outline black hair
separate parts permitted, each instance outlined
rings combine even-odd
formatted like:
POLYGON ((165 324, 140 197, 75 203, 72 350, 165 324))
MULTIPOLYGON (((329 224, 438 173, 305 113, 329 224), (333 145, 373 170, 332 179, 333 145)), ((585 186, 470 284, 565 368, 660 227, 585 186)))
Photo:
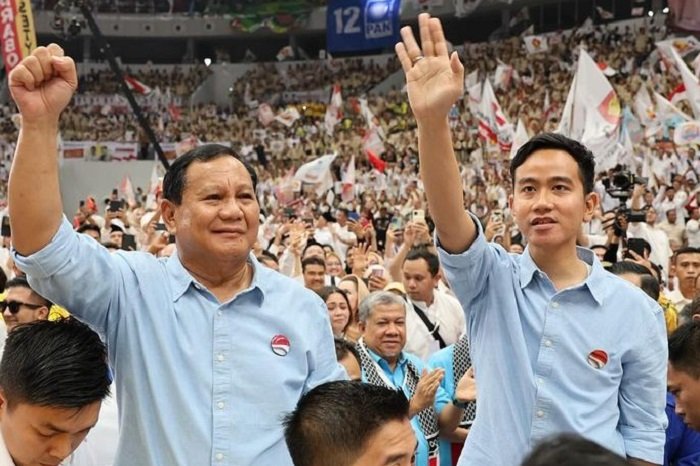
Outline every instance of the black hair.
POLYGON ((295 466, 351 466, 361 454, 373 435, 386 424, 393 421, 401 422, 409 419, 409 404, 403 392, 380 386, 367 384, 357 381, 336 381, 320 385, 303 396, 294 411, 285 418, 284 425, 286 443, 295 466))
POLYGON ((437 255, 425 247, 415 247, 410 250, 403 262, 412 261, 421 259, 425 260, 428 266, 429 272, 433 278, 438 274, 440 267, 439 259, 437 255))
POLYGON ((335 358, 339 361, 348 357, 348 355, 352 355, 357 360, 357 364, 360 364, 360 353, 357 352, 357 348, 351 343, 343 338, 334 337, 333 341, 335 344, 335 358))
POLYGON ((522 466, 626 466, 630 464, 623 458, 596 443, 575 434, 563 434, 543 441, 533 450, 523 462, 522 466))
POLYGON ((231 148, 217 144, 206 144, 191 150, 176 159, 164 176, 163 183, 163 197, 178 206, 182 200, 182 195, 186 185, 186 173, 189 166, 193 163, 198 162, 205 163, 220 157, 226 156, 230 156, 241 162, 251 177, 253 189, 256 190, 258 181, 257 175, 251 165, 241 159, 237 153, 231 148))
POLYGON ((672 259, 674 264, 675 264, 677 259, 680 255, 687 254, 700 254, 700 248, 692 247, 684 247, 677 249, 674 254, 672 259))
POLYGON ((50 309, 54 305, 51 301, 45 298, 35 291, 30 285, 27 280, 26 276, 17 276, 5 282, 5 290, 9 290, 11 288, 20 287, 28 289, 43 301, 43 305, 50 309))
POLYGON ((305 258, 301 263, 302 267, 302 271, 305 271, 308 265, 321 265, 325 268, 326 267, 324 258, 317 256, 312 256, 305 258))
POLYGON ((651 275, 651 271, 642 265, 635 262, 628 260, 622 260, 624 261, 619 261, 612 265, 610 272, 616 275, 620 275, 624 274, 629 273, 642 276, 643 275, 651 275))
POLYGON ((695 379, 700 379, 700 321, 692 321, 682 325, 675 330, 669 338, 668 343, 669 362, 673 365, 675 369, 686 373, 695 379))
POLYGON ((6 284, 8 280, 6 274, 2 268, 0 268, 0 292, 4 292, 6 288, 6 284))
POLYGON ((98 233, 99 234, 101 234, 101 230, 100 230, 99 226, 98 226, 94 224, 87 223, 80 225, 76 231, 78 232, 76 233, 84 233, 88 231, 94 231, 98 233))
POLYGON ((519 149, 510 164, 510 173, 513 186, 516 180, 515 172, 533 153, 539 150, 550 149, 558 149, 567 152, 576 162, 579 168, 579 173, 583 186, 584 194, 592 193, 594 188, 595 168, 595 161, 594 156, 591 151, 579 142, 562 135, 554 133, 542 133, 532 138, 519 149))
POLYGON ((271 251, 267 250, 262 250, 258 256, 257 258, 259 262, 261 262, 265 260, 270 260, 276 263, 276 264, 280 264, 278 259, 271 251))
POLYGON ((328 299, 330 295, 335 294, 339 294, 343 296, 348 305, 348 309, 352 309, 351 308, 348 297, 346 291, 335 286, 325 286, 316 292, 321 298, 324 302, 328 299))
POLYGON ((108 364, 106 347, 97 334, 86 325, 73 318, 67 318, 54 321, 43 320, 17 326, 8 336, 0 365, 0 387, 10 407, 22 403, 38 406, 62 408, 80 408, 104 399, 109 393, 109 389, 112 379, 108 364))
POLYGON ((692 320, 695 315, 700 315, 700 297, 695 297, 691 302, 684 306, 682 310, 679 314, 679 324, 681 324, 692 320))
POLYGON ((654 275, 642 275, 642 282, 640 286, 645 293, 650 296, 649 297, 655 301, 658 301, 661 294, 661 285, 654 275))

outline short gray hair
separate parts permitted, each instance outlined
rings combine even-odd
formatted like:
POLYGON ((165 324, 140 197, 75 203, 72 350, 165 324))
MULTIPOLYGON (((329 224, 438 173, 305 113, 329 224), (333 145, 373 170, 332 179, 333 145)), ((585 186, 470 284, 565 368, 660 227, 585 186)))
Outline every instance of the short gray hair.
POLYGON ((385 305, 398 305, 405 309, 406 303, 404 299, 392 292, 386 291, 377 291, 370 294, 361 301, 358 312, 358 318, 360 322, 366 322, 369 317, 371 312, 375 307, 385 305))

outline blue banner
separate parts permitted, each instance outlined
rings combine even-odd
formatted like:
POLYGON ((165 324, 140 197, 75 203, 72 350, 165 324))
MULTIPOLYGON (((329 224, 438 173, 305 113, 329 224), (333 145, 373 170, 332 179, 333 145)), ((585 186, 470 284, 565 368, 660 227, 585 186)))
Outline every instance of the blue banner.
POLYGON ((375 50, 394 46, 399 40, 399 20, 400 0, 330 0, 327 9, 327 48, 330 53, 375 50))

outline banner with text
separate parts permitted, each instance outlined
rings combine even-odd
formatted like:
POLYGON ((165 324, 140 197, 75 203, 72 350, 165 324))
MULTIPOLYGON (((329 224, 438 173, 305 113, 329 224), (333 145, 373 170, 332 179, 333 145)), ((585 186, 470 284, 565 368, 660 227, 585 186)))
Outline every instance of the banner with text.
POLYGON ((30 0, 5 0, 0 2, 0 20, 2 52, 4 62, 7 74, 25 57, 29 56, 36 46, 36 36, 30 0))
POLYGON ((327 8, 327 48, 330 53, 370 50, 376 50, 393 46, 399 39, 399 20, 400 0, 331 0, 327 8))

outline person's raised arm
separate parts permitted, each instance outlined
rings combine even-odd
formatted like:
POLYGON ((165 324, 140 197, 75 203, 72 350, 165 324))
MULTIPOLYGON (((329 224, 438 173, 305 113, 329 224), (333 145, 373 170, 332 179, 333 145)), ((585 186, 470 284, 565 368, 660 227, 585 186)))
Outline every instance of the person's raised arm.
POLYGON ((401 31, 402 41, 396 45, 396 53, 406 75, 408 97, 417 124, 420 171, 431 214, 434 221, 441 246, 448 252, 459 253, 468 249, 476 238, 476 226, 464 209, 460 172, 454 153, 448 119, 448 113, 453 104, 463 96, 463 81, 464 69, 455 51, 449 55, 440 20, 424 13, 419 16, 421 48, 417 43, 410 27, 404 27, 401 31))
POLYGON ((47 47, 38 47, 9 74, 9 85, 11 94, 19 109, 21 116, 21 126, 16 150, 10 173, 8 199, 14 247, 20 255, 29 255, 38 251, 48 244, 58 229, 62 218, 62 207, 58 173, 57 138, 60 114, 69 102, 77 86, 77 73, 73 59, 64 56, 63 51, 58 45, 52 44, 47 47))

